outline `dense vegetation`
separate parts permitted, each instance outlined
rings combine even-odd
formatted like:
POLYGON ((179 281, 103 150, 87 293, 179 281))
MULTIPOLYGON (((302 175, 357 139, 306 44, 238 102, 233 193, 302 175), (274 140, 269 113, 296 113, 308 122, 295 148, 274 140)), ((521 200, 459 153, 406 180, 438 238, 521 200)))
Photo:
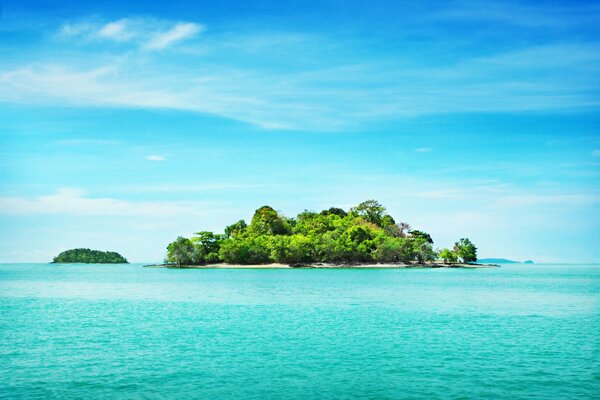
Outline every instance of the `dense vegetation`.
POLYGON ((85 248, 79 248, 77 249, 73 249, 62 252, 53 259, 53 263, 128 263, 128 261, 122 256, 116 252, 93 250, 85 248))
POLYGON ((376 200, 368 200, 347 211, 339 208, 331 208, 320 212, 304 211, 295 218, 287 218, 268 206, 263 206, 256 211, 249 225, 243 219, 226 227, 223 235, 205 231, 199 232, 192 238, 179 237, 167 247, 166 262, 178 265, 197 265, 222 262, 234 264, 259 264, 273 262, 291 264, 306 264, 318 262, 345 263, 373 262, 392 263, 430 262, 440 258, 447 263, 476 261, 476 247, 467 239, 462 239, 456 243, 453 249, 434 250, 431 235, 418 230, 412 230, 407 223, 397 223, 376 200))

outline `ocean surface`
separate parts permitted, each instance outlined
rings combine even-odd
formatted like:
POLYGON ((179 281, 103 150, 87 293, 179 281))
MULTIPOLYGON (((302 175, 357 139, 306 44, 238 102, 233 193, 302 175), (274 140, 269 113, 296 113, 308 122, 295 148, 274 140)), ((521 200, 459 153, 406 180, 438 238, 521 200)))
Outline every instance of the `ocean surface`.
POLYGON ((67 399, 71 398, 146 399, 578 399, 600 399, 600 265, 530 265, 508 264, 496 269, 326 270, 183 270, 143 268, 140 264, 108 265, 0 264, 0 399, 67 399))

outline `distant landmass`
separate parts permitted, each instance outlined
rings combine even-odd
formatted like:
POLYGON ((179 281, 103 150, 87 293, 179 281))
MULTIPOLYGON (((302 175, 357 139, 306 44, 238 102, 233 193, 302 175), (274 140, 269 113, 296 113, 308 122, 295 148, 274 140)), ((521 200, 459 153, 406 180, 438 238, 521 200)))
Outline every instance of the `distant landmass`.
MULTIPOLYGON (((478 262, 483 263, 521 263, 520 261, 511 260, 502 258, 486 258, 482 259, 479 259, 478 262)), ((523 262, 522 263, 532 264, 535 263, 531 260, 527 260, 523 262)))
POLYGON ((107 251, 93 250, 85 248, 80 248, 76 249, 73 249, 62 252, 53 259, 53 263, 104 263, 108 264, 121 263, 129 263, 126 259, 117 252, 107 251))

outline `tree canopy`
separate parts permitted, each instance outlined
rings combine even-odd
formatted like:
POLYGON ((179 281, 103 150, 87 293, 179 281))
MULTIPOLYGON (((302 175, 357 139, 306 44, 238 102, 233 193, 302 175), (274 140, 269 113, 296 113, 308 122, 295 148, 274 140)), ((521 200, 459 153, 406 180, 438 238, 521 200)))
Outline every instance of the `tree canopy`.
POLYGON ((122 256, 116 252, 93 250, 86 248, 78 248, 61 252, 58 256, 54 257, 53 263, 128 263, 128 261, 122 256))
POLYGON ((477 262, 477 248, 469 239, 465 238, 461 238, 458 242, 456 242, 453 249, 457 256, 462 259, 462 261, 466 263, 473 262, 477 262))
MULTIPOLYGON (((306 264, 320 262, 343 263, 374 262, 399 263, 424 262, 432 261, 438 258, 438 253, 433 248, 433 239, 425 232, 411 229, 406 222, 396 223, 394 218, 386 212, 386 208, 375 200, 368 200, 347 211, 334 207, 318 212, 305 210, 293 218, 288 218, 269 206, 263 206, 256 210, 249 225, 243 219, 226 227, 223 234, 202 231, 189 238, 179 237, 167 247, 166 262, 180 266, 222 262, 233 264, 257 264, 273 262, 292 264, 306 264)), ((473 258, 467 255, 468 260, 473 258)))

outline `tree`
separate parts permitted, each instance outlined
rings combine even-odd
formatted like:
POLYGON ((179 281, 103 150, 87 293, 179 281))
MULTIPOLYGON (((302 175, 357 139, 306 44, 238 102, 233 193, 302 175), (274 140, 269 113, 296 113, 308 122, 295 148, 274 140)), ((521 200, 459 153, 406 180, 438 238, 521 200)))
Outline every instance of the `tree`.
POLYGON ((477 262, 477 248, 469 239, 465 238, 461 238, 458 242, 455 243, 453 249, 457 256, 461 258, 463 262, 467 263, 472 262, 477 262))
POLYGON ((321 234, 329 230, 330 228, 328 215, 320 214, 313 212, 307 211, 298 214, 296 221, 293 231, 296 233, 307 235, 321 234))
POLYGON ((350 214, 351 213, 362 218, 367 221, 379 226, 382 226, 382 220, 385 214, 386 209, 378 201, 374 200, 368 200, 361 203, 355 207, 350 210, 350 214))
POLYGON ((384 216, 384 220, 383 224, 384 230, 386 234, 393 237, 402 238, 406 237, 406 231, 410 229, 410 225, 406 223, 402 222, 398 223, 393 223, 393 219, 390 216, 392 224, 387 224, 385 220, 387 216, 384 216))
POLYGON ((433 249, 432 244, 423 237, 417 237, 409 239, 413 244, 413 249, 416 259, 419 263, 423 263, 429 261, 433 261, 436 259, 437 255, 433 249))
POLYGON ((263 206, 255 211, 255 212, 250 225, 248 228, 252 233, 254 235, 266 235, 289 234, 291 229, 287 221, 283 218, 270 206, 263 206))
POLYGON ((434 244, 433 240, 429 234, 425 232, 417 230, 413 230, 409 232, 409 236, 412 238, 417 239, 415 238, 420 238, 424 240, 430 244, 434 244))
POLYGON ((342 218, 346 217, 347 216, 347 212, 340 208, 332 207, 328 209, 321 211, 320 214, 325 216, 332 215, 336 215, 342 218))
POLYGON ((226 227, 224 231, 225 232, 225 236, 229 238, 229 237, 236 236, 241 234, 246 230, 247 226, 246 222, 242 219, 233 224, 226 227))
POLYGON ((379 262, 402 262, 407 263, 411 261, 414 255, 412 245, 409 240, 402 238, 386 237, 380 243, 374 253, 375 259, 379 262))
POLYGON ((315 242, 305 235, 296 234, 289 236, 280 235, 272 237, 269 244, 271 252, 270 255, 272 261, 280 263, 297 264, 314 262, 316 259, 315 255, 316 251, 315 246, 315 242))
POLYGON ((408 223, 404 222, 399 222, 401 223, 397 223, 396 225, 400 233, 399 237, 405 237, 407 232, 411 231, 411 227, 408 223))
POLYGON ((223 235, 215 234, 209 231, 201 231, 194 234, 197 235, 190 240, 195 244, 202 246, 207 254, 209 253, 218 252, 219 248, 220 242, 225 239, 223 235))
POLYGON ((219 255, 220 243, 225 239, 225 235, 214 234, 214 233, 207 231, 200 231, 202 232, 197 232, 193 238, 191 238, 194 248, 192 255, 192 264, 198 265, 199 264, 204 264, 208 262, 219 262, 219 255))
POLYGON ((457 262, 458 258, 457 254, 453 251, 445 248, 440 251, 439 255, 444 261, 444 263, 453 263, 457 262))
POLYGON ((235 264, 262 264, 270 262, 269 238, 265 235, 253 237, 233 238, 226 239, 222 242, 220 247, 219 254, 220 258, 226 263, 235 264))
POLYGON ((382 217, 381 222, 381 226, 385 228, 385 227, 392 226, 396 226, 395 220, 394 219, 391 215, 387 214, 386 214, 382 217))
POLYGON ((168 245, 167 250, 167 261, 171 263, 175 263, 179 268, 183 265, 188 265, 192 263, 193 258, 194 246, 192 242, 188 239, 180 236, 175 241, 168 245))

